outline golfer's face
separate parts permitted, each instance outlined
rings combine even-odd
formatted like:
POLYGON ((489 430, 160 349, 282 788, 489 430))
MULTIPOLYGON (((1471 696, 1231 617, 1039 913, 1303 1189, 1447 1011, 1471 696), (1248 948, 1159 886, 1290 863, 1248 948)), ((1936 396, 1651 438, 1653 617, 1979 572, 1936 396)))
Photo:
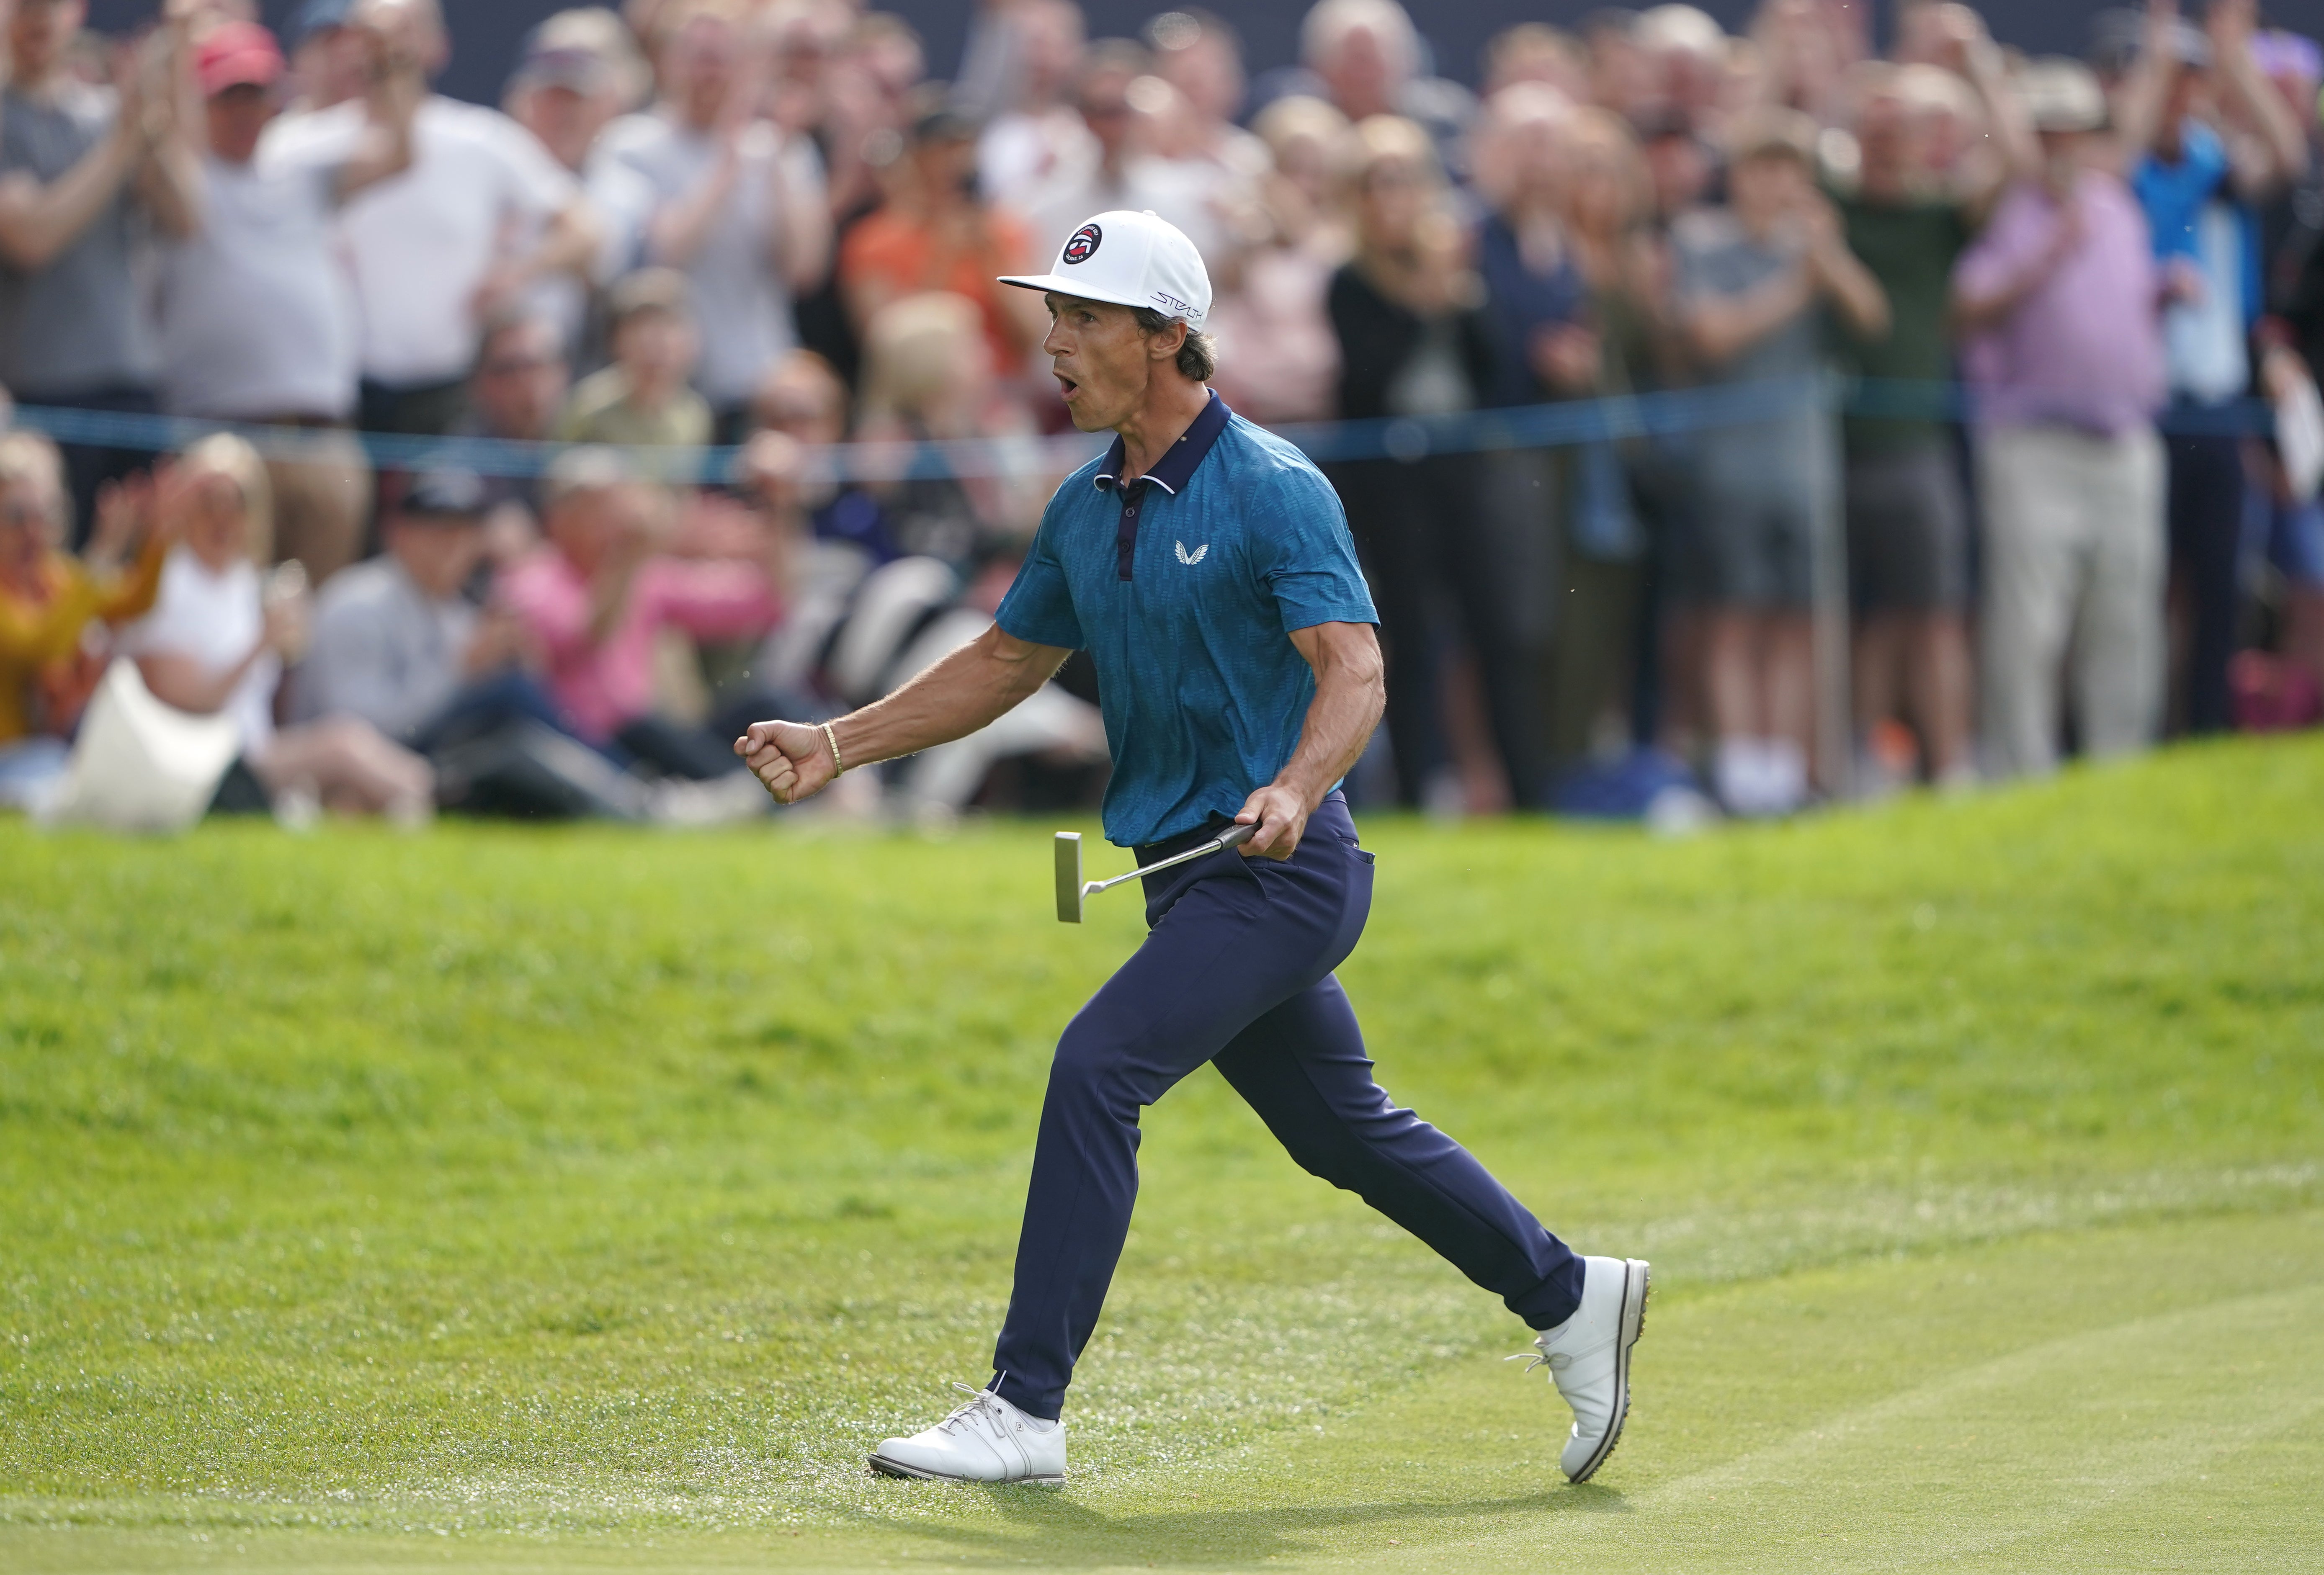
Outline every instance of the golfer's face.
POLYGON ((1063 398, 1075 428, 1085 432, 1110 429, 1130 417, 1142 398, 1152 373, 1146 336, 1139 331, 1131 309, 1051 293, 1046 299, 1053 323, 1042 347, 1051 357, 1063 398))

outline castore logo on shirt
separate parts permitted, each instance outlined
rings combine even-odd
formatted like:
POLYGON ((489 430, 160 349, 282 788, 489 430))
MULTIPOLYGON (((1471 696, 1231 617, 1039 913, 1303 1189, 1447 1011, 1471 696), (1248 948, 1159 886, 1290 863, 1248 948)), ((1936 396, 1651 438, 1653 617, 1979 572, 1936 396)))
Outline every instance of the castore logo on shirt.
POLYGON ((1190 554, 1182 540, 1174 543, 1178 559, 1182 564, 1191 566, 1201 563, 1208 552, 1208 543, 1200 545, 1190 554))

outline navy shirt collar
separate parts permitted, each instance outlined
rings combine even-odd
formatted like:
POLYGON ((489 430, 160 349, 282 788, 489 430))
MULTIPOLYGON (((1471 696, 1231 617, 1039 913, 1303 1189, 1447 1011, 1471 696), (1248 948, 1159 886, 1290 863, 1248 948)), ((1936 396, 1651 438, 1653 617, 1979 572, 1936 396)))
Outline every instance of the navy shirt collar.
MULTIPOLYGON (((1176 442, 1138 480, 1151 481, 1174 497, 1182 490, 1227 426, 1232 413, 1222 397, 1211 390, 1207 405, 1176 442)), ((1124 440, 1117 434, 1093 483, 1102 490, 1117 486, 1125 458, 1124 440)))

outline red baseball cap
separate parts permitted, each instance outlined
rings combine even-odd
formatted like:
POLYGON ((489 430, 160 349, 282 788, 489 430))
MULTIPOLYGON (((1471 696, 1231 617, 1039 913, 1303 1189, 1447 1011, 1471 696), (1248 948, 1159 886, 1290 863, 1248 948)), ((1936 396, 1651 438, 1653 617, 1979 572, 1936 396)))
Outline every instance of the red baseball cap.
POLYGON ((198 82, 205 97, 213 97, 231 88, 241 86, 271 87, 285 71, 285 60, 272 33, 264 27, 250 22, 227 21, 208 31, 198 44, 195 65, 198 82))

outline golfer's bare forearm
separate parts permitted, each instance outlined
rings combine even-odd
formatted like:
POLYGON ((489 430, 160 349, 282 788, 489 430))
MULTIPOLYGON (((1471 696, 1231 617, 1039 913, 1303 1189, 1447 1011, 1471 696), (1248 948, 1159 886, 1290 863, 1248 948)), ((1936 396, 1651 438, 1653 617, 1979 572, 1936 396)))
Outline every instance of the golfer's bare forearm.
POLYGON ((842 758, 849 768, 906 756, 974 733, 1028 697, 1052 677, 1070 652, 1016 640, 994 626, 966 646, 950 653, 886 697, 833 723, 842 758))
POLYGON ((1292 638, 1316 673, 1317 691, 1310 705, 1295 753, 1275 779, 1275 785, 1293 790, 1311 813, 1360 758, 1385 710, 1384 664, 1370 625, 1331 624, 1297 631, 1292 638))

